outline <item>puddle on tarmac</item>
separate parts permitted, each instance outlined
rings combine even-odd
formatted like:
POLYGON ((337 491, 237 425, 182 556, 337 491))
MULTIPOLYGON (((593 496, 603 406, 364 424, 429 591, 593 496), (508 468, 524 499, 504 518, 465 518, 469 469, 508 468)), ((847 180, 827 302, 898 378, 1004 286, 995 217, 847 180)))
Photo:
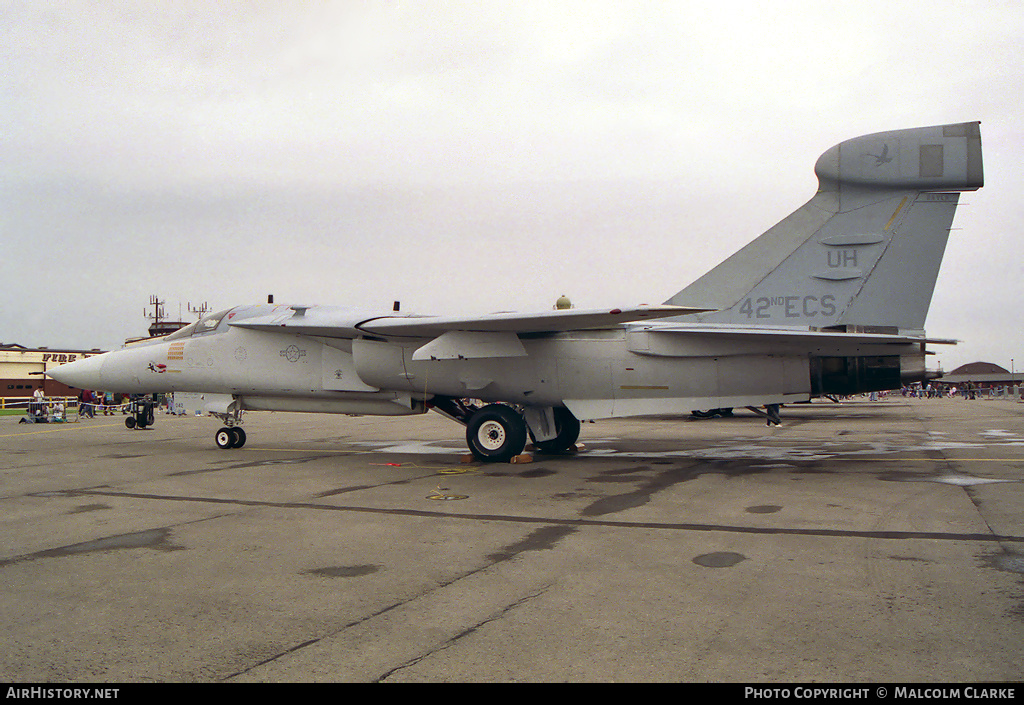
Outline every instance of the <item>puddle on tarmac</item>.
POLYGON ((735 566, 747 558, 741 554, 732 552, 712 552, 714 553, 703 554, 694 558, 693 562, 703 567, 712 568, 726 568, 735 566))

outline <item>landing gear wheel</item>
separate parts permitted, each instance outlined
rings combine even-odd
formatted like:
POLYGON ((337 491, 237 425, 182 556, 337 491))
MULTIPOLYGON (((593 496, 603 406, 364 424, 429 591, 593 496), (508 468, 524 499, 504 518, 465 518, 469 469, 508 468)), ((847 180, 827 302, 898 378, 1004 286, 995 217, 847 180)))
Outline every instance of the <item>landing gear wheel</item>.
POLYGON ((235 426, 230 429, 233 439, 232 448, 239 448, 243 447, 246 441, 246 432, 240 427, 235 426))
POLYGON ((232 428, 222 427, 215 435, 215 442, 218 448, 223 449, 229 449, 234 447, 235 437, 232 428))
POLYGON ((501 404, 490 404, 478 410, 471 416, 467 425, 467 443, 472 454, 478 459, 484 462, 507 462, 522 453, 525 447, 527 436, 526 424, 520 414, 508 406, 501 404))
POLYGON ((557 407, 553 409, 557 437, 544 441, 533 441, 538 452, 544 454, 555 454, 562 453, 573 447, 579 436, 581 428, 580 422, 566 407, 557 407))
POLYGON ((694 410, 690 413, 696 418, 712 418, 716 416, 719 416, 724 418, 733 416, 733 410, 732 406, 727 408, 720 408, 705 410, 694 410))

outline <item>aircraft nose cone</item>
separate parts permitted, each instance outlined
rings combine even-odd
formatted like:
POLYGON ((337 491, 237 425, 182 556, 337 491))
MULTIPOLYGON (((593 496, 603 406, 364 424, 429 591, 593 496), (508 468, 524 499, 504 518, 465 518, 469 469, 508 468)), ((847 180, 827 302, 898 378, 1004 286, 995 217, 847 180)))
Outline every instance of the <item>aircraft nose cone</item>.
POLYGON ((56 368, 47 371, 47 376, 64 384, 81 389, 102 389, 101 372, 106 355, 96 355, 81 360, 61 365, 56 368))

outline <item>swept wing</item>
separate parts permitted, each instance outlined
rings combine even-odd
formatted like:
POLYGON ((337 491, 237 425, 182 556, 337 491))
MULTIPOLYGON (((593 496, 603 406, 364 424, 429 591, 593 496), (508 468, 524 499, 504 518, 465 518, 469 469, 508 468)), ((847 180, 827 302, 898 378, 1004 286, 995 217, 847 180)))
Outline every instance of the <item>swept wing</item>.
POLYGON ((232 322, 228 325, 251 329, 295 333, 324 337, 351 338, 367 334, 388 337, 434 338, 454 331, 530 333, 558 332, 608 327, 633 322, 668 318, 709 311, 705 308, 669 305, 641 306, 612 309, 575 309, 528 313, 506 312, 468 316, 371 316, 351 310, 326 307, 293 307, 283 312, 232 322))

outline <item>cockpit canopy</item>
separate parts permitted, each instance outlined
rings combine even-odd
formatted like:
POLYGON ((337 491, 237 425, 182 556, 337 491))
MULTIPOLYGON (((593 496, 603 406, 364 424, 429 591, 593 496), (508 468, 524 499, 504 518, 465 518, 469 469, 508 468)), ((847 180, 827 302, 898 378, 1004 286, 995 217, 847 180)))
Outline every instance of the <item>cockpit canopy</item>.
POLYGON ((212 332, 216 330, 224 317, 232 310, 230 308, 222 311, 205 316, 198 321, 178 330, 164 338, 165 341, 171 341, 188 338, 212 332))

